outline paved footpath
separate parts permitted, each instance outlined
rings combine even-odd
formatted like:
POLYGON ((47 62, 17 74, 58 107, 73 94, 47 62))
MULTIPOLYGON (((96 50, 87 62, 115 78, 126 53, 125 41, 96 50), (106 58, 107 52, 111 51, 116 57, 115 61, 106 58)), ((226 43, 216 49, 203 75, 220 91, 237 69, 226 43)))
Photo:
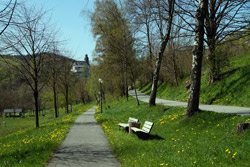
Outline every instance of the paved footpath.
POLYGON ((103 131, 100 126, 97 122, 94 117, 95 111, 95 106, 78 117, 66 137, 58 151, 53 155, 47 167, 116 167, 120 166, 116 158, 112 152, 109 144, 105 136, 103 131))
MULTIPOLYGON (((211 111, 219 113, 237 114, 239 115, 250 116, 250 108, 242 107, 227 106, 217 105, 210 105, 200 104, 199 107, 202 110, 211 111)), ((187 103, 185 102, 181 102, 168 100, 164 100, 162 99, 156 98, 156 104, 159 104, 168 106, 172 106, 187 107, 187 103)), ((149 101, 149 95, 146 95, 138 91, 137 92, 139 100, 143 101, 148 103, 149 101)), ((135 97, 135 93, 134 90, 130 90, 129 93, 131 96, 135 97)), ((250 101, 249 102, 250 104, 250 101)))

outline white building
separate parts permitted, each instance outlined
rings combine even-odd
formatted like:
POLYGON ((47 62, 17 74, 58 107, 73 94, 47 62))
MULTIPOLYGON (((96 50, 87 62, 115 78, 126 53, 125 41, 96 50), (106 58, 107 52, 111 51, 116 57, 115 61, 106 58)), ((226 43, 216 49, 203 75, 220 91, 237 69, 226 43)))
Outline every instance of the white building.
POLYGON ((87 53, 85 56, 85 61, 73 61, 73 63, 72 70, 70 71, 78 73, 79 75, 85 77, 89 77, 90 75, 90 66, 89 61, 87 53))

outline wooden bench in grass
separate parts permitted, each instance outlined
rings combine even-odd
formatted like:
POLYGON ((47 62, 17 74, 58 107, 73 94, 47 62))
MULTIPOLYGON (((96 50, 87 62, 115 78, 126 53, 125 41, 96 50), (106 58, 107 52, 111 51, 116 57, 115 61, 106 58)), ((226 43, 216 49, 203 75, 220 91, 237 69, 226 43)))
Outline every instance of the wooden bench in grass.
POLYGON ((146 120, 142 128, 143 129, 136 128, 138 127, 131 127, 131 130, 136 133, 139 132, 140 133, 141 132, 145 134, 149 134, 151 131, 154 124, 154 123, 147 121, 146 120))
POLYGON ((139 119, 134 118, 130 117, 129 118, 128 123, 121 123, 117 124, 119 125, 119 130, 121 126, 122 127, 125 129, 129 127, 129 123, 139 123, 139 119))

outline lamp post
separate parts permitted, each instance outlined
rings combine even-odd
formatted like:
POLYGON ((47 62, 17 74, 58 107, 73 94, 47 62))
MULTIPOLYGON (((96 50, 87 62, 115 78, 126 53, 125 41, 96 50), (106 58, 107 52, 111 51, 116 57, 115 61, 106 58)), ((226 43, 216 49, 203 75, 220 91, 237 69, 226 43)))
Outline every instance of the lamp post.
POLYGON ((103 81, 100 77, 98 80, 100 87, 100 100, 101 112, 102 114, 102 85, 103 81))

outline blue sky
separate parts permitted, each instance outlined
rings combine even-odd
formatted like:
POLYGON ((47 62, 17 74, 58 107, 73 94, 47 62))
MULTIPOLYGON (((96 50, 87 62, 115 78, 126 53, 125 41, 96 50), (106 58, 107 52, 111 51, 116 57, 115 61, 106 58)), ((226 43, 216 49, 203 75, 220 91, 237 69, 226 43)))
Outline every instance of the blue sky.
POLYGON ((94 11, 94 6, 93 4, 94 0, 27 0, 26 2, 29 4, 34 5, 39 8, 42 7, 46 10, 50 10, 51 15, 52 15, 51 19, 51 23, 55 25, 60 31, 60 36, 63 40, 67 40, 64 46, 65 50, 70 52, 72 57, 77 60, 83 60, 85 55, 88 54, 90 59, 92 59, 92 53, 94 49, 95 45, 95 41, 91 32, 90 21, 86 15, 87 14, 82 14, 82 10, 87 11, 94 11))

